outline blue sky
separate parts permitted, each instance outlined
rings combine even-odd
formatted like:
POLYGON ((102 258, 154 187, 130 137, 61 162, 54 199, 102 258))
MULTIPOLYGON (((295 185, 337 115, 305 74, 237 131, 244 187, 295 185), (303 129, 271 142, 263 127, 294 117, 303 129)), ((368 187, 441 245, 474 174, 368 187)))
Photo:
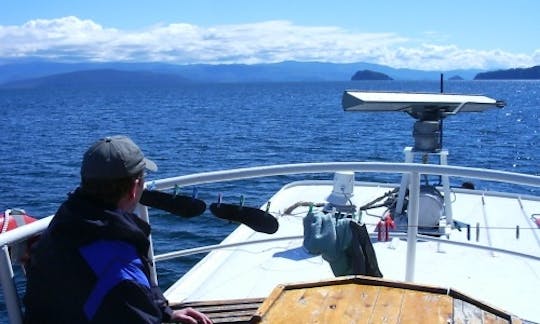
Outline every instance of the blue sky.
POLYGON ((265 1, 249 0, 171 0, 139 1, 95 0, 91 1, 59 0, 0 0, 0 61, 31 57, 40 57, 63 61, 156 61, 182 64, 197 63, 267 63, 287 60, 337 62, 370 62, 401 68, 410 68, 431 70, 463 68, 491 69, 540 65, 540 0, 455 0, 451 1, 345 0, 324 1, 316 0, 279 0, 265 1))

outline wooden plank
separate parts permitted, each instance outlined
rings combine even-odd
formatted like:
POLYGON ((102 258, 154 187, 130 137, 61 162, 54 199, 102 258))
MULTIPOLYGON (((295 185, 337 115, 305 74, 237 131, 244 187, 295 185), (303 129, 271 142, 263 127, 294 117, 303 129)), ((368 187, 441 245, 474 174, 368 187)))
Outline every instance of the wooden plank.
POLYGON ((170 305, 173 309, 177 309, 187 307, 192 307, 204 313, 216 324, 220 323, 237 324, 244 324, 249 323, 254 314, 263 302, 263 298, 254 298, 252 299, 220 300, 210 301, 202 301, 174 304, 170 305))
POLYGON ((260 307, 261 303, 254 303, 250 304, 242 304, 220 305, 207 305, 193 306, 187 305, 182 307, 191 307, 203 312, 210 312, 233 311, 240 311, 248 309, 252 309, 256 310, 260 307))
POLYGON ((184 307, 198 307, 211 306, 224 305, 222 306, 230 305, 235 306, 233 305, 252 304, 256 304, 260 305, 266 298, 244 298, 242 299, 219 300, 199 301, 194 301, 178 303, 171 303, 171 307, 175 308, 184 307))
POLYGON ((454 324, 471 324, 482 323, 484 317, 481 310, 473 305, 465 301, 458 299, 454 299, 454 324))
POLYGON ((381 287, 375 306, 371 315, 369 319, 369 323, 398 323, 399 318, 401 310, 401 306, 404 298, 405 290, 386 287, 381 287))
MULTIPOLYGON (((307 316, 309 318, 311 312, 310 304, 314 302, 320 302, 321 298, 319 291, 315 294, 307 292, 305 289, 299 289, 297 290, 293 290, 287 291, 287 293, 278 297, 266 313, 262 313, 261 319, 262 323, 302 323, 307 316)), ((313 311, 317 312, 320 308, 318 307, 313 311)))
POLYGON ((522 320, 519 318, 515 316, 511 316, 511 323, 514 324, 522 324, 522 320))
POLYGON ((509 321, 496 315, 489 312, 483 311, 483 319, 482 323, 485 324, 507 324, 510 322, 509 321))
POLYGON ((353 284, 351 284, 351 299, 353 299, 349 301, 349 308, 346 312, 345 317, 351 320, 350 323, 359 323, 362 321, 366 321, 371 318, 374 311, 377 306, 377 301, 380 295, 381 289, 384 289, 384 287, 378 286, 368 286, 353 284), (359 304, 358 300, 362 301, 359 304))
POLYGON ((449 289, 449 296, 453 297, 455 301, 461 301, 472 306, 469 306, 464 304, 460 304, 462 308, 466 310, 467 307, 475 307, 480 310, 494 314, 499 317, 504 318, 509 323, 512 319, 510 314, 500 309, 494 307, 481 301, 472 298, 454 289, 449 289))
POLYGON ((279 285, 273 289, 271 293, 266 299, 255 314, 254 315, 253 321, 255 322, 259 322, 262 320, 262 316, 267 313, 269 309, 273 306, 276 301, 281 295, 286 286, 282 285, 279 285))
POLYGON ((404 323, 446 323, 451 322, 452 318, 453 305, 451 297, 444 295, 440 295, 416 291, 407 291, 403 298, 399 322, 404 323))
POLYGON ((314 288, 306 288, 294 290, 285 290, 281 296, 275 300, 272 306, 265 315, 263 312, 261 318, 262 323, 276 323, 285 322, 289 323, 314 322, 328 323, 343 322, 354 322, 358 323, 358 319, 368 319, 371 315, 380 287, 364 287, 350 284, 346 285, 329 286, 314 288), (286 313, 280 310, 287 309, 286 313))
POLYGON ((361 286, 352 284, 335 286, 331 292, 322 304, 324 312, 322 315, 323 323, 359 323, 370 318, 376 303, 379 293, 380 287, 374 286, 361 286))

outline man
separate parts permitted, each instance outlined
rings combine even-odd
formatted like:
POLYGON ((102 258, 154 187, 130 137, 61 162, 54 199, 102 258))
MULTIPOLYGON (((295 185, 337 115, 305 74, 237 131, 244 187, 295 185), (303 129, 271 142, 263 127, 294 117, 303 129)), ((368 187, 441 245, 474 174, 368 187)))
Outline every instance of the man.
POLYGON ((59 208, 49 226, 33 249, 27 271, 28 278, 25 298, 25 323, 152 323, 171 322, 194 323, 212 323, 207 316, 190 308, 173 311, 159 289, 150 279, 150 262, 148 257, 150 226, 133 213, 144 189, 144 170, 157 171, 157 166, 153 161, 146 159, 138 146, 125 136, 115 136, 102 139, 93 144, 84 155, 81 168, 81 184, 59 208))

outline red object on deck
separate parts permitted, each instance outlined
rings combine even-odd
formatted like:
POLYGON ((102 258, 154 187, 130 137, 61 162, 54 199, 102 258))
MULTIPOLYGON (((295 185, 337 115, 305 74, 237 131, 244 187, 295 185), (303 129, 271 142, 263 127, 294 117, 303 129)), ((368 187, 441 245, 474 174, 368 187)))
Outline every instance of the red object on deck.
POLYGON ((19 209, 6 209, 3 216, 0 216, 0 230, 1 228, 0 234, 16 228, 30 223, 36 221, 36 219, 26 214, 25 210, 19 209))
POLYGON ((379 241, 383 241, 383 234, 384 236, 384 241, 389 241, 389 233, 391 229, 395 229, 397 227, 396 226, 390 214, 389 213, 385 216, 384 221, 382 218, 379 222, 376 227, 376 231, 378 231, 378 239, 379 241))

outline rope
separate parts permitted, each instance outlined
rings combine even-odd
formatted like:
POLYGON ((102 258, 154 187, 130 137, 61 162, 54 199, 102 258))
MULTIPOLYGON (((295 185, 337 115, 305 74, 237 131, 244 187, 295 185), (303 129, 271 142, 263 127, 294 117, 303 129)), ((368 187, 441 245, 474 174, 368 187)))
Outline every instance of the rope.
POLYGON ((6 209, 4 213, 4 221, 2 227, 1 233, 5 233, 7 231, 9 224, 10 217, 11 211, 11 209, 6 209))
POLYGON ((394 189, 387 192, 381 196, 368 203, 364 205, 359 208, 360 210, 364 210, 376 208, 381 207, 388 207, 390 206, 396 201, 397 197, 393 197, 393 199, 389 199, 381 204, 375 205, 374 204, 383 199, 395 194, 399 191, 399 187, 394 188, 394 189))

